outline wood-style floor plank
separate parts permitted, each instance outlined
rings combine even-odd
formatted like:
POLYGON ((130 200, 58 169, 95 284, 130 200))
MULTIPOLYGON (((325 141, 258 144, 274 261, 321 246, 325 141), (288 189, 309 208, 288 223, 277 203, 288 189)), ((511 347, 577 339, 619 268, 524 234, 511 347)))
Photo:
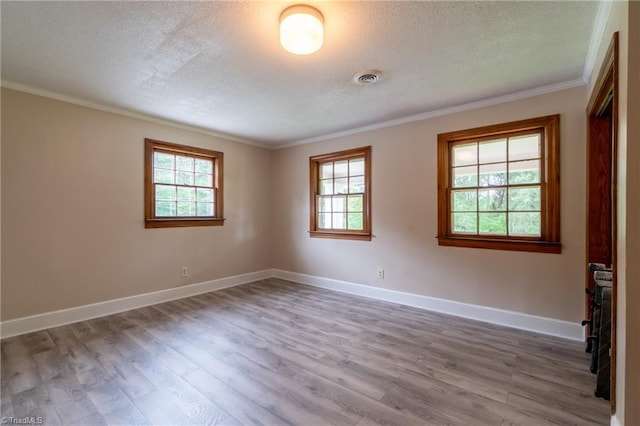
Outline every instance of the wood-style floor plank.
POLYGON ((51 400, 63 424, 70 424, 82 419, 99 414, 98 411, 82 386, 74 375, 68 375, 54 378, 46 383, 45 386, 49 394, 51 400))
POLYGON ((368 426, 373 425, 604 425, 609 423, 608 402, 593 397, 596 377, 588 372, 589 357, 579 343, 384 302, 271 279, 2 340, 1 345, 2 417, 42 417, 47 425, 304 425, 368 426))
MULTIPOLYGON (((60 418, 56 409, 50 397, 49 392, 43 384, 38 386, 18 393, 11 394, 11 399, 15 416, 19 418, 23 418, 27 417, 37 419, 41 418, 48 425, 60 425, 65 424, 60 418)), ((2 415, 7 417, 10 415, 3 412, 2 415)))
POLYGON ((105 423, 109 425, 132 426, 138 426, 153 425, 140 411, 136 406, 132 404, 112 412, 104 416, 105 423))
POLYGON ((189 373, 184 377, 186 381, 208 398, 213 401, 232 417, 238 420, 240 424, 247 425, 273 425, 286 424, 285 420, 276 416, 262 407, 246 396, 237 391, 206 371, 198 369, 189 373))
POLYGON ((174 404, 171 397, 163 390, 157 390, 136 400, 135 404, 140 411, 148 420, 151 424, 158 425, 189 425, 194 423, 178 406, 174 404))
POLYGON ((6 380, 6 385, 12 394, 21 392, 25 390, 31 389, 43 383, 36 364, 32 356, 30 349, 27 344, 27 337, 21 336, 6 339, 1 346, 1 355, 3 379, 6 380))

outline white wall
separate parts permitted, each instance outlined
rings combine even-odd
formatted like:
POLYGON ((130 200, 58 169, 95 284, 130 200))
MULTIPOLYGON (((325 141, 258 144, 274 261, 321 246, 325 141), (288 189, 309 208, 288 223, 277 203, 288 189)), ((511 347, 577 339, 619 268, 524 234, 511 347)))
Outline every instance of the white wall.
POLYGON ((270 195, 270 151, 172 127, 88 108, 3 88, 2 100, 2 321, 10 319, 186 285, 271 268, 270 195), (225 216, 227 220, 224 226, 162 229, 145 229, 143 219, 143 157, 145 137, 224 151, 225 216), (180 279, 180 266, 188 266, 190 276, 180 279))
POLYGON ((607 49, 615 31, 619 32, 618 137, 618 189, 617 200, 618 206, 617 281, 618 287, 617 310, 617 336, 616 413, 612 420, 612 424, 627 425, 640 425, 640 318, 637 314, 640 310, 640 220, 640 192, 639 188, 640 176, 640 84, 640 2, 613 1, 589 86, 590 96, 607 49))
POLYGON ((310 144, 281 149, 274 153, 272 187, 274 203, 274 268, 422 295, 520 312, 577 323, 584 317, 583 292, 585 277, 584 265, 585 187, 585 118, 586 90, 585 86, 513 102, 310 144), (436 157, 438 133, 553 114, 561 113, 561 221, 563 250, 561 255, 446 247, 437 246, 437 170, 436 157), (372 144, 372 196, 373 242, 309 238, 309 205, 308 156, 372 144), (385 268, 385 280, 376 279, 376 268, 385 268))
POLYGON ((627 134, 628 142, 626 155, 627 169, 627 179, 624 185, 627 199, 626 260, 626 311, 625 322, 626 346, 625 350, 626 361, 624 369, 626 387, 624 392, 626 421, 627 425, 640 425, 640 314, 640 246, 640 87, 640 2, 635 1, 630 3, 628 23, 629 29, 628 72, 627 113, 629 118, 627 124, 627 134))
MULTIPOLYGON (((514 102, 272 152, 180 129, 77 106, 2 88, 2 266, 2 320, 180 286, 273 267, 402 291, 576 322, 582 319, 584 274, 585 88, 578 88, 514 102), (561 114, 562 255, 438 247, 436 240, 436 137, 437 133, 557 113, 561 114), (225 216, 229 219, 224 227, 145 230, 143 226, 143 139, 148 137, 225 151, 225 216), (308 235, 308 157, 315 154, 373 144, 373 224, 375 237, 372 242, 311 239, 308 235), (180 280, 178 270, 182 265, 190 267, 190 278, 180 280), (378 266, 386 269, 385 281, 374 278, 378 266)), ((618 412, 614 420, 620 424, 640 424, 640 316, 626 313, 640 311, 640 220, 640 195, 637 184, 640 180, 640 83, 634 76, 640 75, 640 2, 613 2, 589 91, 613 32, 620 31, 619 213, 618 412)))

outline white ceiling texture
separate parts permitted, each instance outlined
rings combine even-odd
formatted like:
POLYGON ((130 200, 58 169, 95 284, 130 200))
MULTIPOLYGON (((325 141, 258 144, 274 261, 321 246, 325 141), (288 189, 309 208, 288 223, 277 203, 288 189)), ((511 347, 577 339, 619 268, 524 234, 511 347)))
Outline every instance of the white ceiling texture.
POLYGON ((251 143, 272 147, 285 146, 401 121, 471 103, 548 87, 566 87, 582 83, 586 74, 601 4, 583 1, 504 2, 308 1, 324 14, 325 43, 315 55, 299 56, 288 53, 279 45, 279 14, 292 2, 1 2, 1 70, 3 86, 55 94, 66 98, 184 124, 251 143), (382 70, 383 78, 375 85, 356 85, 352 78, 357 72, 369 69, 382 70))

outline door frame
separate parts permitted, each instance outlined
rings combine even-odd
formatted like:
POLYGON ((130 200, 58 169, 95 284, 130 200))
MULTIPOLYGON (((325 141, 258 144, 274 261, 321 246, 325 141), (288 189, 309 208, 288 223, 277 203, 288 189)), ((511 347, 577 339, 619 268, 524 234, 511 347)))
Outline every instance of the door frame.
MULTIPOLYGON (((617 178, 618 161, 617 157, 618 135, 618 79, 619 49, 618 32, 615 32, 606 53, 593 90, 587 106, 587 166, 594 146, 593 139, 601 134, 602 120, 611 120, 611 130, 610 134, 611 156, 611 264, 613 268, 611 320, 611 399, 611 413, 614 414, 616 410, 616 351, 617 283, 617 178)), ((590 249, 588 236, 590 188, 589 187, 591 170, 587 167, 586 231, 585 236, 586 243, 585 264, 589 262, 590 249)), ((586 306, 587 318, 590 314, 589 296, 586 296, 586 306)), ((587 288, 591 287, 591 277, 587 276, 587 288)))

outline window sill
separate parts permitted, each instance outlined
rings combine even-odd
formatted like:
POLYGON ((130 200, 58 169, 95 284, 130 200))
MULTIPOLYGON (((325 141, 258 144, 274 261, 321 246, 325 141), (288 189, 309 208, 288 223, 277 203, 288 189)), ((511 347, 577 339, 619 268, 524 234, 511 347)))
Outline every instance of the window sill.
POLYGON ((460 237, 442 236, 437 238, 439 246, 449 246, 499 250, 518 251, 546 253, 560 254, 562 247, 560 242, 533 241, 521 240, 504 240, 488 238, 470 238, 460 237))
POLYGON ((145 228, 162 228, 183 227, 206 226, 223 226, 225 219, 221 218, 195 218, 179 219, 169 218, 167 219, 145 219, 145 228))
POLYGON ((322 231, 310 231, 310 236, 313 238, 322 238, 339 239, 356 240, 371 241, 371 234, 354 233, 344 232, 322 231))

